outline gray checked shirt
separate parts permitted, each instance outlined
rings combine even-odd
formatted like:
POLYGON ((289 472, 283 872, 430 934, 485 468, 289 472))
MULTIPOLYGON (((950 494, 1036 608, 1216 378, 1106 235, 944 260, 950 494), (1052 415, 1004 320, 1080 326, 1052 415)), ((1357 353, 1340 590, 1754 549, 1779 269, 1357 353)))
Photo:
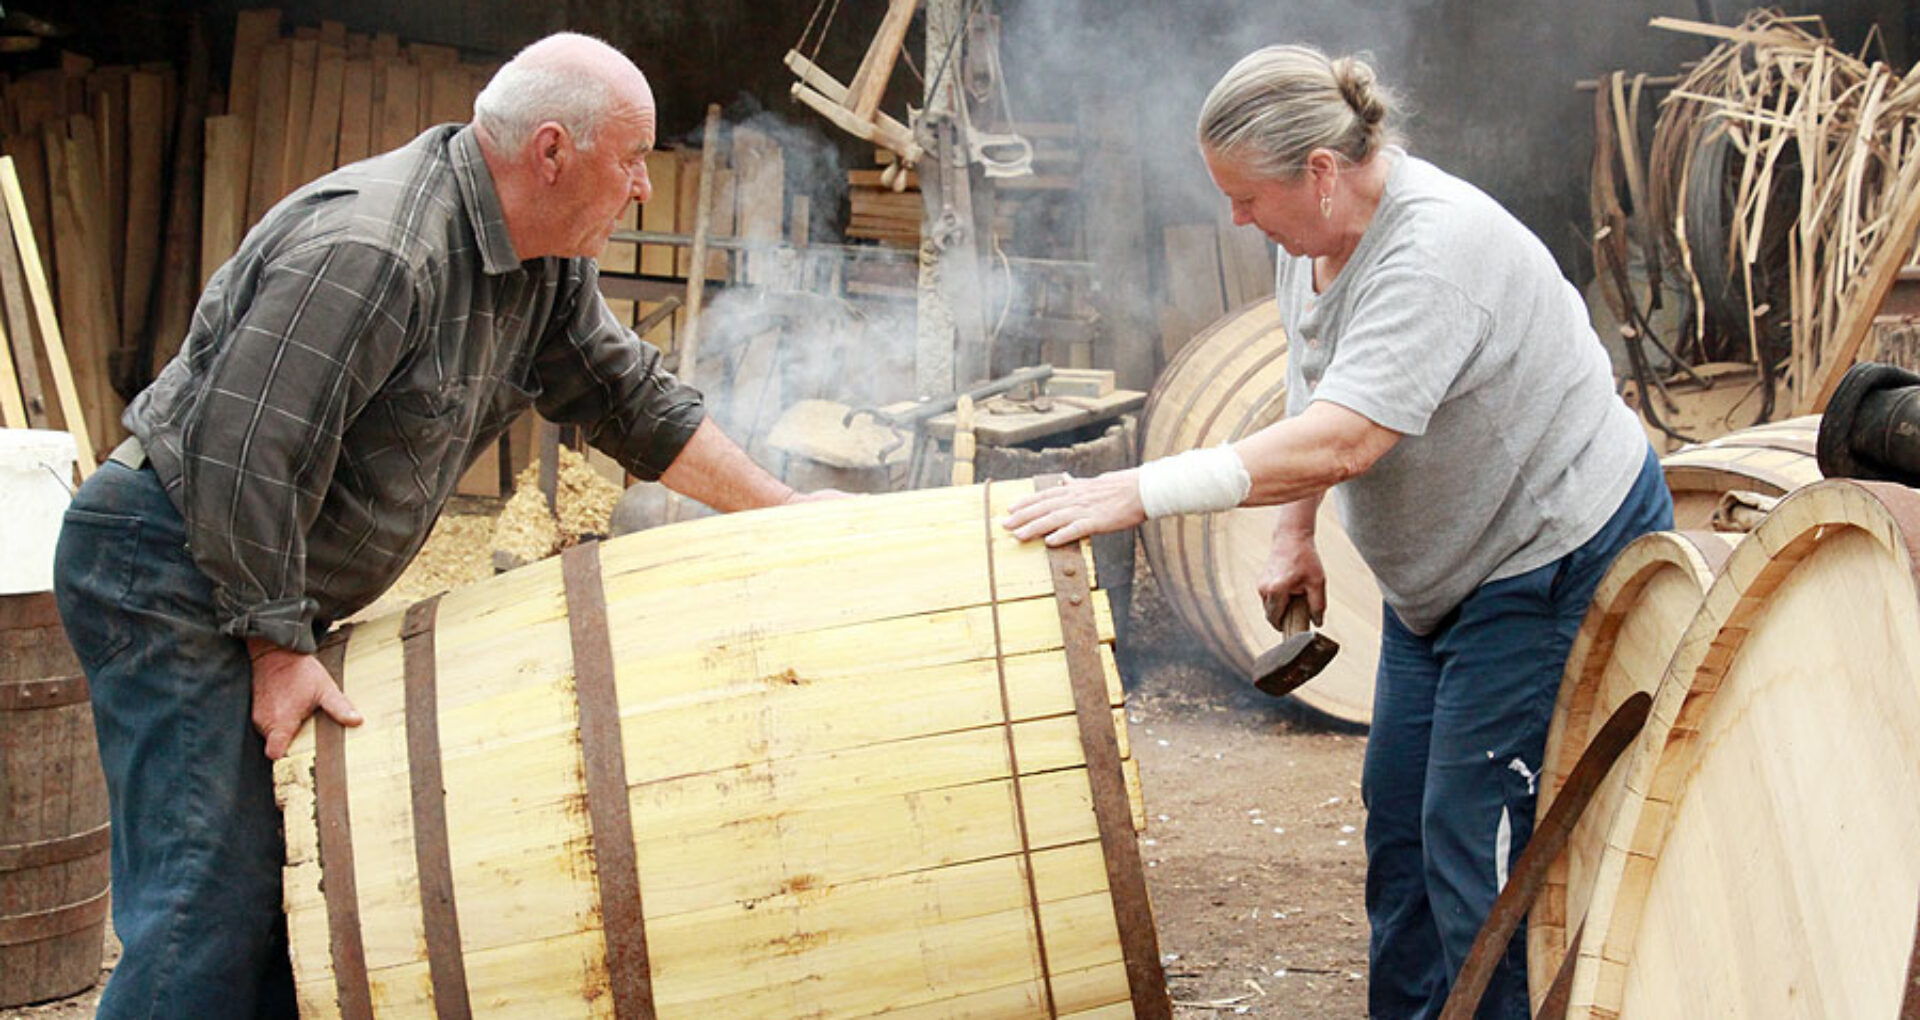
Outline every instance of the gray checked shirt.
POLYGON ((643 479, 658 479, 705 417, 701 396, 661 368, 660 352, 614 320, 600 295, 593 259, 520 259, 512 247, 496 192, 472 128, 443 124, 395 151, 340 169, 296 191, 267 214, 205 288, 180 353, 129 407, 124 418, 186 521, 192 556, 213 582, 222 632, 311 652, 317 626, 348 615, 379 597, 416 554, 468 464, 529 405, 551 421, 582 425, 590 442, 643 479))

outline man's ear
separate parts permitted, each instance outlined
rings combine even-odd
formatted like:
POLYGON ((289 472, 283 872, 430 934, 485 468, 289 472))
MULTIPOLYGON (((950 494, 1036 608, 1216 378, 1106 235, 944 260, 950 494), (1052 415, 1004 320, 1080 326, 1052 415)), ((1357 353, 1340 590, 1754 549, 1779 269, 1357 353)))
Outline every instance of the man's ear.
POLYGON ((553 184, 567 165, 573 152, 571 140, 563 126, 556 122, 549 121, 541 124, 534 131, 530 144, 535 172, 542 184, 553 184))

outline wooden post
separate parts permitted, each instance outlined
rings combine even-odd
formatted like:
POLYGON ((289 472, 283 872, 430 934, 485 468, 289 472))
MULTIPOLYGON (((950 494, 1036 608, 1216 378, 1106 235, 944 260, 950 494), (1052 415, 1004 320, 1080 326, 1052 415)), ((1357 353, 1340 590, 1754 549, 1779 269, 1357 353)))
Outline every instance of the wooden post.
MULTIPOLYGON (((711 220, 711 204, 714 179, 718 163, 720 108, 719 104, 709 104, 706 116, 692 242, 692 254, 687 280, 687 294, 683 333, 676 344, 679 355, 678 376, 690 386, 697 386, 701 312, 706 279, 706 258, 711 220)), ((682 501, 678 493, 669 493, 664 519, 669 523, 679 520, 682 512, 682 501)))
POLYGON ((720 108, 719 104, 710 104, 707 110, 703 138, 703 148, 692 239, 691 269, 688 274, 686 308, 684 324, 685 335, 677 346, 681 350, 678 376, 690 385, 697 385, 699 334, 698 320, 702 310, 706 275, 704 271, 710 231, 713 183, 718 161, 720 108))

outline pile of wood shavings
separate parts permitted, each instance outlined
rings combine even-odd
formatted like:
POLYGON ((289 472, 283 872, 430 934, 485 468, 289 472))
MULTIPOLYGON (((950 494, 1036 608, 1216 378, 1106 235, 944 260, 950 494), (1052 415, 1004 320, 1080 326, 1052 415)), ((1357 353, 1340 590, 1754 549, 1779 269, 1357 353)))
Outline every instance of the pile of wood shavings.
POLYGON ((540 491, 538 462, 529 465, 515 478, 514 493, 495 523, 491 548, 518 562, 532 562, 553 555, 587 537, 607 535, 612 512, 622 489, 593 470, 583 456, 569 448, 560 447, 556 491, 556 514, 549 513, 544 494, 540 491))

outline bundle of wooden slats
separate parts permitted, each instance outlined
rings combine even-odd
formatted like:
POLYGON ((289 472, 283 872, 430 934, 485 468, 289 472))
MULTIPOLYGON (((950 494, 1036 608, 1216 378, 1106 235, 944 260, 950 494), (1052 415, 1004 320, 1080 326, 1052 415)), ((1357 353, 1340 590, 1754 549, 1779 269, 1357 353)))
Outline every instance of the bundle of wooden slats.
POLYGON ((1834 48, 1815 18, 1792 18, 1758 10, 1736 28, 1657 18, 1655 26, 1724 40, 1668 96, 1655 131, 1645 199, 1671 264, 1684 267, 1702 307, 1702 276, 1723 272, 1746 302, 1744 331, 1755 359, 1761 356, 1757 323, 1770 311, 1790 310, 1791 351, 1782 366, 1798 413, 1821 410, 1844 372, 1862 353, 1872 319, 1899 271, 1913 256, 1920 214, 1920 68, 1901 74, 1880 61, 1869 62, 1834 48), (1703 266, 1684 229, 1688 201, 1719 200, 1718 182, 1695 179, 1708 171, 1694 163, 1703 143, 1721 137, 1732 146, 1723 171, 1732 196, 1722 265, 1703 266), (1787 279, 1770 292, 1755 283, 1764 243, 1784 235, 1787 279), (1790 187, 1791 224, 1769 222, 1781 214, 1779 190, 1790 187))

